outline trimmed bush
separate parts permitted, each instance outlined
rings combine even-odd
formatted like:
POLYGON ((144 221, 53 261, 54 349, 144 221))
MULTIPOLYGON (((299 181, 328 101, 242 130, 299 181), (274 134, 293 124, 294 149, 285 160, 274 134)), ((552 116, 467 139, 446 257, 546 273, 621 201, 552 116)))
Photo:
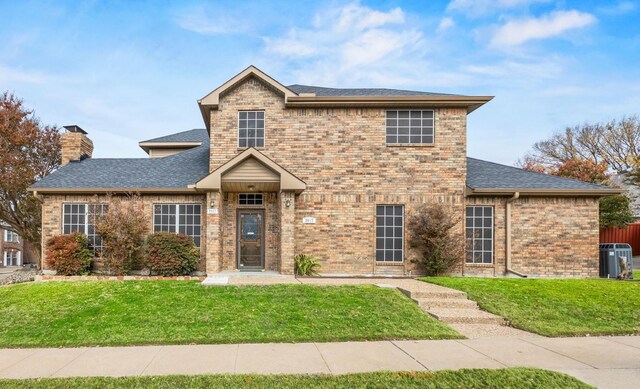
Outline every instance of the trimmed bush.
POLYGON ((47 251, 46 262, 48 267, 56 271, 58 275, 71 276, 88 274, 93 255, 88 245, 88 240, 85 235, 78 233, 61 235, 50 238, 47 242, 47 251))
POLYGON ((196 270, 200 257, 200 251, 195 245, 192 239, 185 235, 166 232, 158 232, 148 236, 145 251, 145 261, 150 270, 163 276, 172 276, 187 275, 196 270))

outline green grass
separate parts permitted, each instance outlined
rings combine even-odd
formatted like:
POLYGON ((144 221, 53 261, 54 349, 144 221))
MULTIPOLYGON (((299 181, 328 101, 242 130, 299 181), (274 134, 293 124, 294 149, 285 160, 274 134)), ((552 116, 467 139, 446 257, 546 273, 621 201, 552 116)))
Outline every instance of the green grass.
POLYGON ((455 371, 425 372, 405 372, 401 373, 381 372, 333 376, 327 375, 211 375, 189 376, 165 376, 110 378, 105 377, 15 380, 0 380, 0 387, 9 389, 16 388, 38 389, 43 388, 89 388, 191 388, 313 388, 524 388, 592 388, 579 380, 564 374, 537 369, 526 368, 494 369, 467 369, 455 371))
POLYGON ((470 299, 477 301, 481 308, 509 319, 514 327, 549 336, 568 336, 622 334, 640 334, 640 282, 591 279, 554 280, 550 279, 505 279, 446 277, 422 278, 422 280, 428 282, 465 291, 470 299))
POLYGON ((121 282, 57 282, 22 284, 0 288, 0 315, 3 324, 0 328, 0 347, 43 347, 105 345, 192 344, 327 341, 402 339, 441 339, 462 337, 457 332, 423 313, 417 305, 397 291, 369 286, 324 286, 294 285, 205 287, 196 282, 156 281, 125 281, 121 282))

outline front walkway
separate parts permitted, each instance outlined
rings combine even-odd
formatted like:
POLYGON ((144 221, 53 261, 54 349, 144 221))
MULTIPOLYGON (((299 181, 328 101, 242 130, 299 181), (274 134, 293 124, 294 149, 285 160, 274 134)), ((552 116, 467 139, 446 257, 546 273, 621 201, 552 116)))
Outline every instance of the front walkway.
POLYGON ((0 349, 0 378, 72 377, 79 376, 118 376, 227 373, 234 374, 339 374, 376 371, 415 371, 472 368, 497 368, 523 366, 540 368, 568 373, 588 383, 604 388, 636 387, 640 381, 640 336, 630 337, 539 338, 500 337, 464 340, 438 340, 323 343, 201 345, 27 349, 0 349))

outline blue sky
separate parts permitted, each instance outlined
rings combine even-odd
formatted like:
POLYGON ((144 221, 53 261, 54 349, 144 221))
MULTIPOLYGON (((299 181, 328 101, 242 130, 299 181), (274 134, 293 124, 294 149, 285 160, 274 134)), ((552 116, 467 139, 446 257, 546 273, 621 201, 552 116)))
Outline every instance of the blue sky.
POLYGON ((286 85, 296 83, 336 87, 388 87, 463 94, 493 95, 497 98, 468 116, 468 155, 511 165, 536 142, 563 128, 589 121, 602 121, 640 113, 640 1, 459 0, 443 1, 346 1, 312 2, 256 1, 252 2, 162 1, 22 1, 0 0, 2 42, 0 52, 0 90, 9 90, 22 97, 45 123, 58 125, 77 124, 88 131, 95 144, 94 157, 142 157, 146 155, 136 146, 138 141, 188 129, 204 127, 195 101, 252 63, 286 85))

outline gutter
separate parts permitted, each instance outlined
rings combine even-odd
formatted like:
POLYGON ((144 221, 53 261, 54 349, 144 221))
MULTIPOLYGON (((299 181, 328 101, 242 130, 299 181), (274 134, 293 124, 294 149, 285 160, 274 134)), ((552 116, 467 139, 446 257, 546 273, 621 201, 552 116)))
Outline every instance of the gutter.
POLYGON ((511 273, 523 278, 527 278, 527 275, 524 274, 511 269, 511 204, 515 201, 520 197, 520 192, 514 192, 511 198, 507 199, 506 204, 506 229, 505 262, 505 273, 507 274, 511 273))

